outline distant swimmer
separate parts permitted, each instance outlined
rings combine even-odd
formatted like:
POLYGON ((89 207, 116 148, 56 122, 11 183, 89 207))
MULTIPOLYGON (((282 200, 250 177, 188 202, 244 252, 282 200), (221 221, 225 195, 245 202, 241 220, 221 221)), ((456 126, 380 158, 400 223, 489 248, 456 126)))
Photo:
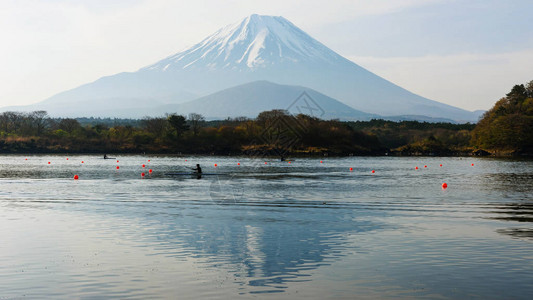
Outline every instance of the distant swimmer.
POLYGON ((281 157, 281 161, 285 161, 285 159, 282 155, 281 157))
POLYGON ((104 153, 104 159, 107 159, 108 158, 106 153, 105 155, 104 153))

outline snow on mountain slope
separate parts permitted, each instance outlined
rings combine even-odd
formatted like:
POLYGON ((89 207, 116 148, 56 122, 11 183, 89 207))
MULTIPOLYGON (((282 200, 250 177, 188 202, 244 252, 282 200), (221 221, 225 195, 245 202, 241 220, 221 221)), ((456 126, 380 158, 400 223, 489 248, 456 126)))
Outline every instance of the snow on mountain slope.
POLYGON ((343 58, 312 38, 283 17, 260 16, 254 14, 235 24, 226 26, 189 49, 174 55, 144 69, 165 71, 176 69, 220 69, 245 70, 261 68, 265 68, 271 65, 285 62, 294 63, 302 63, 314 61, 334 62, 343 58))
POLYGON ((266 80, 282 84, 305 86, 317 90, 343 102, 352 107, 359 110, 387 116, 394 115, 422 115, 439 118, 447 118, 460 121, 477 121, 477 115, 468 111, 418 96, 378 76, 344 58, 314 39, 283 17, 252 15, 239 22, 225 27, 188 49, 142 69, 138 72, 158 74, 166 73, 170 76, 178 76, 190 88, 199 94, 209 94, 228 87, 258 80, 266 80))
MULTIPOLYGON (((380 77, 337 54, 282 17, 252 15, 237 23, 226 26, 192 47, 134 72, 116 74, 56 95, 42 102, 38 106, 45 109, 52 106, 61 108, 63 103, 75 104, 107 101, 112 108, 114 99, 121 99, 121 104, 130 99, 138 105, 140 99, 146 99, 146 111, 153 111, 151 99, 168 104, 179 104, 229 88, 251 82, 264 80, 280 84, 306 87, 317 91, 340 101, 354 109, 383 116, 406 115, 417 115, 435 118, 446 118, 458 121, 477 121, 478 114, 428 99, 412 93, 380 77)), ((118 113, 116 109, 110 109, 105 113, 111 116, 118 113)), ((121 105, 118 109, 126 109, 121 105)))

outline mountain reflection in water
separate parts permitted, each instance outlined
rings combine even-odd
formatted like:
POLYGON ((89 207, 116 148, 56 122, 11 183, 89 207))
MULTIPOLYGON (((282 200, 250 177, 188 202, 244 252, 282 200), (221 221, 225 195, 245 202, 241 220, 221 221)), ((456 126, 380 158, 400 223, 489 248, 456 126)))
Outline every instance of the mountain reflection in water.
POLYGON ((148 167, 154 170, 153 174, 140 178, 146 158, 141 156, 120 156, 120 170, 116 170, 115 163, 89 156, 73 156, 67 161, 62 156, 31 156, 27 162, 20 156, 0 156, 0 266, 0 298, 176 298, 233 298, 240 295, 276 293, 275 297, 298 298, 388 298, 528 298, 533 292, 532 231, 532 212, 533 162, 474 158, 332 158, 320 163, 315 159, 300 159, 290 164, 274 160, 260 166, 249 158, 201 157, 182 158, 169 156, 152 157, 148 167), (220 176, 203 176, 201 180, 188 176, 165 176, 170 172, 185 172, 198 161, 205 171, 220 176), (417 165, 428 165, 425 169, 414 170, 417 165), (448 182, 448 189, 441 189, 442 182, 448 182), (80 179, 72 180, 73 174, 78 174, 80 179))

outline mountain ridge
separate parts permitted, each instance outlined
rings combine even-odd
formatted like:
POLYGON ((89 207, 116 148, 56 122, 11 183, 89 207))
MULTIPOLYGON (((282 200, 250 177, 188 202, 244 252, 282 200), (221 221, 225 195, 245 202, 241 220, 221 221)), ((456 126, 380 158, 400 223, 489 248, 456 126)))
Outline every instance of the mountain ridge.
POLYGON ((248 83, 222 90, 195 100, 179 104, 167 105, 160 108, 161 111, 175 111, 180 114, 186 115, 195 112, 200 112, 208 119, 224 119, 228 117, 242 117, 255 118, 260 112, 276 109, 283 109, 294 115, 302 113, 323 119, 360 120, 368 120, 381 117, 356 110, 330 97, 312 89, 304 87, 278 84, 263 80, 248 83))
MULTIPOLYGON (((406 90, 384 79, 341 56, 310 36, 283 17, 262 16, 254 14, 234 24, 228 25, 189 48, 142 68, 135 72, 125 72, 101 78, 93 82, 55 95, 31 107, 53 107, 57 113, 62 114, 61 106, 67 105, 73 107, 67 113, 73 113, 76 103, 84 103, 90 106, 91 101, 98 103, 107 101, 111 108, 108 113, 120 113, 121 107, 113 107, 113 101, 123 106, 130 98, 133 105, 142 108, 142 103, 146 102, 146 110, 151 110, 153 101, 159 101, 163 104, 179 104, 212 94, 225 89, 256 81, 263 80, 285 85, 306 87, 338 100, 354 109, 372 114, 387 116, 400 115, 419 115, 434 118, 450 119, 461 122, 477 122, 478 114, 422 97, 406 90)), ((85 108, 79 113, 87 112, 85 108)))

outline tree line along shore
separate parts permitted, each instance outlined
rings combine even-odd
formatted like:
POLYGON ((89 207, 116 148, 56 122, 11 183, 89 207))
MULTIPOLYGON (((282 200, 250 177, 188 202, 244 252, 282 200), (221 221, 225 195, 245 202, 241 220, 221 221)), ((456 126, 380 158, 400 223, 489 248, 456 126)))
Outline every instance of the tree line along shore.
POLYGON ((50 118, 46 111, 22 112, 5 112, 0 115, 0 153, 131 153, 243 155, 250 154, 275 155, 279 156, 294 155, 435 155, 443 156, 464 155, 533 155, 533 80, 525 85, 515 85, 509 93, 484 114, 477 124, 432 123, 412 121, 399 122, 379 120, 349 122, 336 120, 323 120, 305 115, 292 115, 282 109, 262 112, 254 119, 242 117, 216 121, 206 121, 202 115, 195 113, 185 116, 174 114, 158 117, 146 117, 141 119, 61 118, 50 118))

